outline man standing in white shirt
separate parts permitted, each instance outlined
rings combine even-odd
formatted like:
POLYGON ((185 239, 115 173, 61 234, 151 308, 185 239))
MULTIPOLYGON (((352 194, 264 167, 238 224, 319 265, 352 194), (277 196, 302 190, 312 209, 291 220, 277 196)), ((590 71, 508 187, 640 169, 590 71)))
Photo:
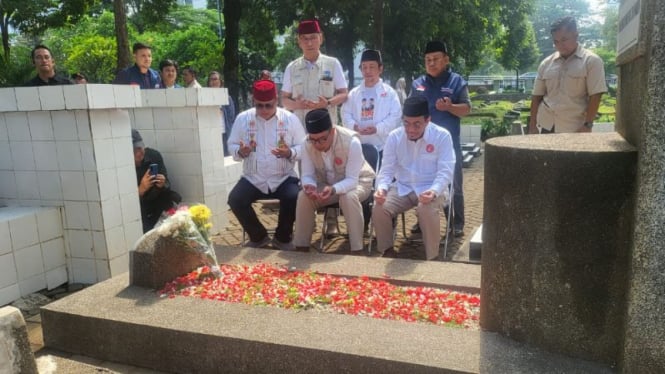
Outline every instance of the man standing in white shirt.
POLYGON ((323 35, 318 20, 302 20, 298 27, 298 44, 304 55, 291 62, 286 68, 283 76, 282 97, 282 103, 285 108, 294 112, 303 123, 305 116, 311 110, 325 108, 329 110, 333 125, 337 124, 337 106, 342 104, 346 100, 348 92, 348 86, 339 60, 321 53, 320 48, 323 42, 323 35))
POLYGON ((294 241, 297 250, 308 252, 315 223, 315 213, 317 209, 338 202, 343 212, 349 236, 351 251, 359 253, 363 248, 363 216, 361 202, 366 200, 370 195, 375 172, 363 157, 361 144, 357 133, 340 126, 333 126, 327 109, 314 109, 307 114, 305 122, 308 135, 301 159, 302 173, 302 189, 298 197, 296 216, 296 225, 294 241))
POLYGON ((243 172, 240 180, 229 194, 228 203, 239 222, 248 234, 250 239, 244 246, 257 248, 266 246, 270 241, 267 230, 259 220, 252 206, 253 202, 260 199, 280 199, 280 205, 278 223, 272 243, 274 247, 283 250, 294 250, 292 240, 293 226, 299 189, 297 175, 294 169, 295 164, 301 155, 301 145, 306 135, 302 125, 295 115, 277 106, 276 86, 272 80, 261 80, 254 83, 253 88, 254 107, 239 114, 234 122, 228 142, 228 148, 235 161, 243 161, 243 172))
POLYGON ((440 227, 440 212, 443 206, 450 203, 449 186, 452 181, 454 168, 456 159, 451 135, 447 130, 431 122, 427 98, 423 96, 411 96, 405 100, 403 108, 403 126, 391 132, 387 139, 384 147, 383 162, 377 181, 377 189, 374 196, 375 203, 372 215, 377 239, 377 249, 383 256, 393 251, 393 217, 415 206, 423 237, 426 258, 430 260, 438 258, 441 238, 440 227))
POLYGON ((394 89, 382 81, 381 76, 383 69, 381 54, 376 50, 366 50, 362 53, 360 66, 363 76, 363 83, 350 91, 347 101, 342 105, 342 118, 344 126, 357 132, 360 136, 361 143, 374 145, 381 151, 388 135, 391 131, 399 126, 401 115, 401 107, 397 94, 394 89))

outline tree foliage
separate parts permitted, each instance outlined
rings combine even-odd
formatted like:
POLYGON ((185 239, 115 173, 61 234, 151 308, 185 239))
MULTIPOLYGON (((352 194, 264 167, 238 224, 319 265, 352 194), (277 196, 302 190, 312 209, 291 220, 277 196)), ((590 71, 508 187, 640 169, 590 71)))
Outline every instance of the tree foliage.
POLYGON ((536 0, 532 21, 540 54, 539 60, 543 59, 554 52, 553 42, 551 37, 550 28, 551 24, 558 19, 567 16, 574 16, 578 22, 578 30, 582 24, 579 21, 589 14, 588 3, 584 0, 536 0))

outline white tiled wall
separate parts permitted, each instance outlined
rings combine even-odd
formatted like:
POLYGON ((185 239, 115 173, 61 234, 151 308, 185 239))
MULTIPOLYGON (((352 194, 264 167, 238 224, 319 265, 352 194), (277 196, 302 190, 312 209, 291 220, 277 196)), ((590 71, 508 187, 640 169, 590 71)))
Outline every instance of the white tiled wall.
POLYGON ((157 149, 163 155, 173 189, 181 194, 185 203, 204 203, 213 211, 214 230, 220 230, 226 223, 226 176, 222 144, 222 129, 219 106, 227 102, 226 89, 197 89, 169 90, 150 90, 141 92, 143 99, 144 108, 138 108, 129 112, 133 128, 139 130, 147 147, 157 149))
MULTIPOLYGON (((128 251, 142 234, 139 205, 131 147, 130 124, 141 131, 147 145, 162 151, 175 189, 182 194, 186 202, 203 202, 213 210, 215 227, 219 230, 225 222, 227 181, 230 172, 224 167, 219 106, 228 102, 226 89, 140 90, 136 87, 88 84, 68 86, 0 88, 0 200, 10 206, 0 211, 0 305, 15 299, 20 295, 67 282, 95 283, 128 270, 128 251)), ((240 174, 232 173, 234 183, 240 174)))
MULTIPOLYGON (((129 114, 125 108, 141 105, 140 90, 131 86, 86 85, 31 88, 0 88, 0 200, 16 209, 20 206, 58 206, 58 225, 54 226, 48 214, 41 215, 29 214, 11 223, 17 227, 39 227, 31 235, 21 230, 11 230, 7 221, 5 227, 13 235, 3 235, 4 226, 0 224, 0 256, 12 255, 12 268, 17 269, 16 282, 7 285, 0 283, 0 300, 10 300, 28 291, 55 286, 67 281, 93 283, 129 270, 121 266, 129 248, 126 243, 134 243, 141 234, 140 212, 134 171, 130 133, 129 114), (38 249, 42 251, 48 247, 48 253, 39 261, 31 261, 38 249), (8 251, 15 247, 22 249, 18 254, 8 251), (115 234, 111 239, 107 238, 109 231, 115 234), (115 249, 109 256, 109 248, 115 249)), ((10 264, 3 256, 4 265, 10 264)))
POLYGON ((47 288, 51 289, 67 282, 67 276, 64 233, 62 222, 62 208, 32 207, 2 207, 0 211, 0 306, 9 303, 22 296, 47 288))

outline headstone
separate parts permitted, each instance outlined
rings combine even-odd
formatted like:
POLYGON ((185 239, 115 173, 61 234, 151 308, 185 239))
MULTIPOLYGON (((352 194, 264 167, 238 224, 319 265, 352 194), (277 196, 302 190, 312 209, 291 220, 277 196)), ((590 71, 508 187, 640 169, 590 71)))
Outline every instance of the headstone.
POLYGON ((16 307, 7 306, 0 309, 0 373, 38 374, 36 363, 30 345, 25 321, 20 311, 16 307))
POLYGON ((162 237, 157 230, 152 230, 139 239, 133 251, 130 252, 130 284, 132 285, 154 289, 160 289, 168 282, 172 281, 177 277, 184 275, 205 264, 203 256, 199 253, 188 249, 186 244, 180 240, 170 237, 162 237))

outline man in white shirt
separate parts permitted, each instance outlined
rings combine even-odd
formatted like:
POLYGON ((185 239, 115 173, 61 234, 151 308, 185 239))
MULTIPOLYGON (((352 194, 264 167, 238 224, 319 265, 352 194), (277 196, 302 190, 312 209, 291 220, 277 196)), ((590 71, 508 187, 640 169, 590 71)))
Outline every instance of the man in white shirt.
POLYGON ((318 20, 302 20, 298 27, 298 44, 304 55, 293 61, 286 67, 283 77, 282 94, 282 104, 285 108, 294 112, 302 122, 309 111, 319 108, 325 108, 329 110, 333 124, 337 124, 337 106, 342 104, 346 100, 348 92, 346 80, 340 62, 335 58, 321 53, 320 48, 323 42, 323 35, 318 20))
POLYGON ((302 190, 299 194, 296 213, 296 225, 294 241, 297 250, 308 252, 315 223, 315 213, 318 208, 339 202, 347 225, 351 251, 359 253, 363 248, 363 216, 361 202, 366 200, 370 195, 375 174, 370 165, 364 160, 361 144, 357 133, 342 127, 332 125, 332 121, 327 109, 316 109, 309 112, 306 117, 307 141, 304 145, 301 159, 302 173, 302 190))
POLYGON ((186 88, 200 88, 202 87, 198 81, 197 80, 197 74, 196 70, 192 67, 190 66, 186 66, 182 71, 183 80, 186 88))
POLYGON ((411 96, 405 100, 403 110, 403 126, 391 132, 387 139, 384 147, 383 162, 377 181, 377 189, 374 195, 375 204, 372 215, 376 234, 378 251, 384 255, 393 252, 393 217, 415 206, 424 241, 426 258, 431 261, 439 256, 439 244, 441 240, 440 225, 440 211, 444 205, 450 203, 449 186, 452 181, 454 168, 456 159, 451 135, 447 130, 431 122, 427 98, 423 96, 411 96))
POLYGON ((252 205, 254 201, 261 199, 280 199, 280 205, 278 223, 272 243, 274 247, 283 250, 293 250, 292 240, 293 226, 299 189, 297 174, 294 168, 296 161, 300 159, 302 143, 306 135, 302 125, 295 115, 277 106, 276 86, 272 80, 261 80, 254 83, 253 88, 254 107, 239 114, 234 123, 228 141, 228 148, 235 161, 243 161, 243 172, 240 180, 229 194, 228 203, 239 222, 248 234, 250 239, 244 246, 257 248, 266 246, 270 241, 266 229, 258 219, 252 205))
POLYGON ((360 66, 363 76, 363 83, 350 91, 347 101, 342 105, 342 118, 344 126, 357 132, 360 136, 361 143, 374 145, 381 151, 389 133, 399 126, 401 117, 401 107, 397 94, 392 87, 384 83, 380 77, 383 71, 383 66, 380 52, 376 50, 366 50, 362 53, 360 66))

